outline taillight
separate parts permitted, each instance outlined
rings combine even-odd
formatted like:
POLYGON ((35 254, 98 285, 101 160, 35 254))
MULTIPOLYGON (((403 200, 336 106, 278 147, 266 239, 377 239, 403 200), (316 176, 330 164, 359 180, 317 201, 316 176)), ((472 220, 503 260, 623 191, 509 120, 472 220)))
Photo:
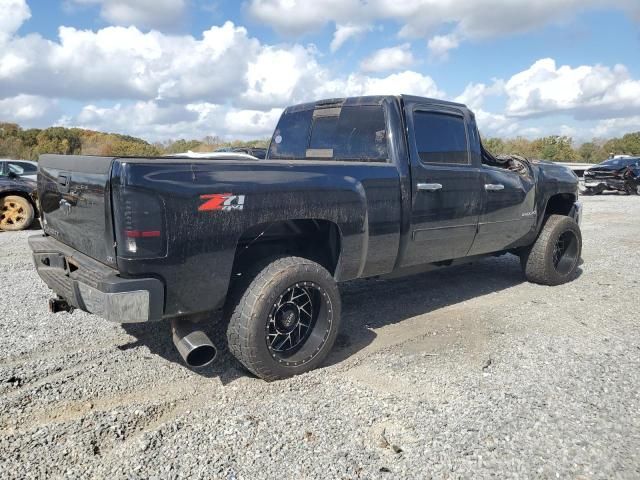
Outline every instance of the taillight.
POLYGON ((115 193, 114 212, 116 216, 116 245, 118 255, 124 257, 146 258, 164 256, 166 241, 165 231, 164 212, 161 200, 154 194, 129 187, 121 189, 117 189, 115 193))

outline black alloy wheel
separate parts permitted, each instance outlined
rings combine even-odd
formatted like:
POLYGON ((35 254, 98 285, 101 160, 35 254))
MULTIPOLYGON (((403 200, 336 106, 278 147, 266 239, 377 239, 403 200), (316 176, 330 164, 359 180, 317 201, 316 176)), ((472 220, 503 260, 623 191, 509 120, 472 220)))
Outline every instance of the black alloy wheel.
POLYGON ((276 380, 307 372, 319 366, 329 353, 335 341, 339 327, 341 302, 336 282, 329 272, 316 262, 300 257, 283 257, 273 261, 259 271, 248 286, 240 289, 241 295, 235 302, 227 331, 227 338, 230 351, 249 371, 266 380, 276 380))
POLYGON ((579 242, 575 233, 571 230, 566 230, 558 238, 553 249, 553 265, 556 271, 561 275, 566 275, 576 268, 576 266, 579 259, 578 254, 578 248, 579 242))

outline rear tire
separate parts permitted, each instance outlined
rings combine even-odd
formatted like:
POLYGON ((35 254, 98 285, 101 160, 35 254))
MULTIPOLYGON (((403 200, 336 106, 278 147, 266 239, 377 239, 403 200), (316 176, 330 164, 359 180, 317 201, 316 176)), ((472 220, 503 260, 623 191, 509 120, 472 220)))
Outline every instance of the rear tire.
POLYGON ((284 257, 273 261, 261 270, 242 294, 233 310, 227 330, 227 339, 230 352, 253 374, 268 381, 286 378, 313 370, 325 360, 334 343, 339 329, 341 302, 336 282, 327 270, 313 261, 298 257, 284 257))
POLYGON ((0 198, 0 230, 11 231, 16 231, 23 230, 30 227, 33 222, 35 215, 35 210, 29 200, 23 197, 15 195, 9 195, 4 197, 0 198))
POLYGON ((581 257, 582 243, 581 231, 577 223, 570 217, 559 215, 550 215, 546 221, 538 237, 532 246, 521 255, 521 264, 528 281, 535 283, 554 286, 568 282, 575 277, 579 261, 581 257))

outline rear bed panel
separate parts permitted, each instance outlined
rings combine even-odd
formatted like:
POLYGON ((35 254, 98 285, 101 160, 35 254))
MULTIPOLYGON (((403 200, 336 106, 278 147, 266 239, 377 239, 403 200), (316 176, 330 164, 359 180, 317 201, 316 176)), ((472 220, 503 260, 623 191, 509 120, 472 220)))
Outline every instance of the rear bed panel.
POLYGON ((39 162, 38 191, 42 212, 45 232, 61 242, 107 265, 116 266, 110 194, 110 174, 114 157, 49 155, 42 155, 39 162))
MULTIPOLYGON (((342 256, 335 276, 341 281, 367 275, 387 273, 393 269, 399 245, 401 205, 399 179, 396 167, 389 163, 378 163, 298 160, 284 161, 181 160, 169 159, 119 159, 115 161, 112 187, 115 193, 125 187, 153 193, 161 198, 166 220, 163 233, 167 239, 166 256, 142 260, 122 257, 122 247, 118 244, 118 271, 128 278, 146 275, 152 272, 164 281, 166 286, 166 316, 208 311, 222 306, 227 294, 237 245, 240 238, 249 228, 287 220, 311 219, 331 221, 337 225, 341 234, 342 256), (221 200, 232 198, 232 204, 225 207, 221 200)), ((121 228, 120 223, 116 214, 115 228, 121 228)))

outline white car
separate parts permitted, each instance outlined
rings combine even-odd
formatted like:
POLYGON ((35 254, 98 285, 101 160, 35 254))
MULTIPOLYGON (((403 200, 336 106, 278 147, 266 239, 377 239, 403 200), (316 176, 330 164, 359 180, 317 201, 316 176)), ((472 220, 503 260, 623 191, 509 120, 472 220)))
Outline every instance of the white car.
POLYGON ((243 160, 258 160, 258 158, 254 156, 245 153, 237 152, 194 152, 189 150, 188 152, 169 154, 163 156, 168 157, 179 157, 188 158, 211 159, 243 160))
POLYGON ((18 176, 35 180, 37 179, 38 164, 32 161, 24 160, 0 159, 0 175, 7 175, 12 172, 18 176))

